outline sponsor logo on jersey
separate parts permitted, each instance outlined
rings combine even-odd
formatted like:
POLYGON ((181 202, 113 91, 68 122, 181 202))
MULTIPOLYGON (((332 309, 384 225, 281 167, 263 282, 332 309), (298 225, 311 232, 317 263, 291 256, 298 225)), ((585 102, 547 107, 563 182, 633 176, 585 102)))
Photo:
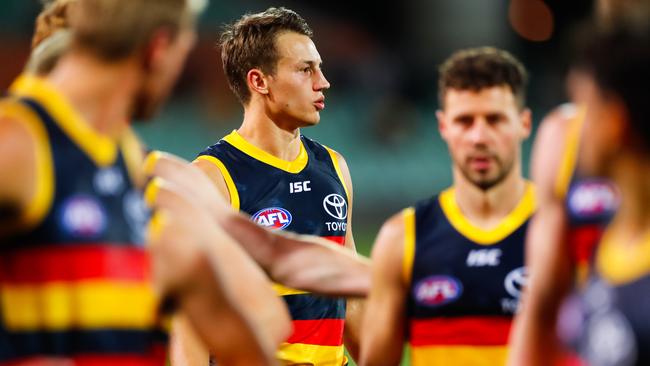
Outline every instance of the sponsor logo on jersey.
POLYGON ((347 203, 344 197, 335 193, 333 193, 326 196, 323 201, 323 206, 326 212, 332 217, 336 219, 343 220, 347 219, 347 203))
POLYGON ((62 204, 60 214, 60 222, 65 232, 75 237, 90 238, 96 237, 103 233, 106 228, 107 220, 104 210, 99 202, 91 196, 87 195, 77 195, 69 198, 62 204))
POLYGON ((528 275, 526 267, 520 267, 509 272, 504 281, 504 285, 507 292, 513 297, 518 299, 520 296, 523 289, 527 283, 527 279, 528 275))
POLYGON ((425 306, 434 307, 440 306, 454 301, 460 297, 463 291, 463 287, 460 281, 451 276, 439 275, 435 275, 424 278, 417 283, 413 291, 413 294, 417 303, 425 306))
POLYGON ((115 195, 119 194, 123 190, 125 185, 125 181, 122 173, 118 167, 108 167, 110 168, 101 169, 96 172, 93 180, 93 184, 96 190, 99 194, 108 195, 115 195))
POLYGON ((500 257, 502 253, 501 249, 495 248, 493 249, 483 249, 471 250, 468 255, 466 261, 466 265, 469 267, 474 267, 497 266, 500 264, 500 257))
POLYGON ((603 180, 587 180, 585 181, 580 181, 572 186, 569 192, 568 199, 568 206, 571 213, 576 216, 581 217, 591 217, 611 214, 617 207, 619 202, 619 198, 615 187, 610 183, 603 180))
POLYGON ((262 226, 274 229, 283 229, 287 227, 292 221, 292 217, 291 213, 287 210, 283 208, 275 207, 266 208, 259 211, 252 216, 252 220, 262 226))

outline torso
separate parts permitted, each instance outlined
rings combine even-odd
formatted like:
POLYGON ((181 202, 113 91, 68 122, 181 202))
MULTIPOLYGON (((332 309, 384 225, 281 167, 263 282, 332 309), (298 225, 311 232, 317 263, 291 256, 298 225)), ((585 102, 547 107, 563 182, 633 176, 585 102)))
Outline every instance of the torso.
MULTIPOLYGON (((416 205, 410 214, 406 210, 406 215, 412 215, 415 227, 413 239, 407 237, 405 245, 409 247, 409 239, 414 243, 413 260, 407 304, 408 335, 413 365, 496 365, 505 363, 506 346, 512 318, 518 307, 521 288, 525 283, 526 275, 524 264, 524 239, 528 220, 534 209, 534 191, 531 184, 516 208, 493 230, 481 230, 464 218, 455 202, 453 189, 444 191, 441 195, 416 205)), ((406 259, 410 250, 405 250, 406 259)))
POLYGON ((86 141, 95 137, 91 134, 74 134, 86 130, 78 122, 61 96, 41 80, 22 79, 24 89, 9 101, 35 125, 39 125, 45 139, 37 143, 47 148, 46 158, 36 161, 40 171, 37 194, 29 213, 23 215, 25 230, 5 239, 0 247, 0 275, 3 322, 0 326, 0 363, 49 358, 68 360, 77 365, 108 365, 112 364, 147 365, 164 365, 166 336, 157 317, 157 300, 150 285, 150 263, 143 242, 143 233, 148 214, 142 199, 142 193, 132 182, 130 164, 134 155, 141 155, 140 146, 113 146, 113 157, 109 160, 111 147, 107 141, 86 141), (95 146, 79 144, 79 138, 95 146))
MULTIPOLYGON (((301 136, 301 151, 299 157, 292 162, 280 160, 258 149, 233 132, 221 141, 202 152, 198 159, 208 160, 219 167, 227 184, 234 207, 248 214, 259 224, 267 227, 323 237, 342 245, 346 239, 348 196, 333 152, 310 139, 301 136)), ((341 365, 345 362, 342 341, 345 312, 345 300, 321 297, 276 285, 276 289, 288 305, 293 320, 294 332, 277 354, 281 361, 288 363, 304 363, 318 365, 341 365)))

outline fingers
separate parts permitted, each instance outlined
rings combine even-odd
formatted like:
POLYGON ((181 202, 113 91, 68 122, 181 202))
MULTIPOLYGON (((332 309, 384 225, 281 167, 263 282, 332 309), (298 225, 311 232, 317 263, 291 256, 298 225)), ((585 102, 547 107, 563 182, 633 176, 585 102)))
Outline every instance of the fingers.
POLYGON ((221 195, 215 186, 205 174, 199 169, 193 166, 188 162, 171 154, 155 151, 146 156, 144 166, 145 174, 149 177, 157 177, 174 185, 178 191, 183 193, 187 198, 201 206, 205 207, 213 214, 217 215, 216 208, 226 204, 221 195))

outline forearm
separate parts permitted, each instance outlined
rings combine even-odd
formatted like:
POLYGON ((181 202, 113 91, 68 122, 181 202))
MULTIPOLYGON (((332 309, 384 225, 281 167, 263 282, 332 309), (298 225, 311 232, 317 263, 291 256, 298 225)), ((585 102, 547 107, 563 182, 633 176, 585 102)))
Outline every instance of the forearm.
POLYGON ((203 261, 196 269, 192 287, 178 295, 179 310, 188 317, 191 325, 213 355, 224 365, 272 365, 275 346, 270 340, 260 334, 250 320, 241 312, 239 307, 226 296, 213 274, 208 261, 203 261))
POLYGON ((357 299, 347 299, 345 330, 344 333, 344 343, 347 350, 351 357, 355 360, 359 360, 361 333, 361 328, 363 317, 363 311, 365 300, 357 299))
POLYGON ((358 256, 346 249, 338 247, 324 239, 311 236, 296 235, 285 233, 272 233, 240 215, 233 214, 220 220, 221 225, 269 275, 271 279, 289 287, 331 296, 364 296, 368 293, 370 286, 370 270, 369 261, 365 258, 358 256))

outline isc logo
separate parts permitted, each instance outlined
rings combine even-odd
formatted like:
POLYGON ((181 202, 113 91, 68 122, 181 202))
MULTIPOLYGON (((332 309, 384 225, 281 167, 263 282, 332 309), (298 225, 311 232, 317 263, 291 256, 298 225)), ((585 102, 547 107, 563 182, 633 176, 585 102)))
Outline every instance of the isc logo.
POLYGON ((502 253, 501 249, 495 249, 487 249, 471 250, 466 260, 467 267, 499 266, 500 262, 500 257, 502 253))
POLYGON ((252 216, 252 220, 261 225, 267 227, 274 229, 283 229, 289 225, 292 221, 292 217, 291 213, 287 210, 282 208, 276 207, 266 208, 259 211, 252 216))
POLYGON ((456 279, 450 276, 435 275, 426 278, 417 283, 414 289, 415 300, 422 305, 434 307, 446 304, 459 298, 463 290, 462 284, 456 279))
POLYGON ((310 181, 300 181, 298 182, 290 182, 290 193, 296 193, 312 191, 311 190, 310 186, 309 188, 310 181))

